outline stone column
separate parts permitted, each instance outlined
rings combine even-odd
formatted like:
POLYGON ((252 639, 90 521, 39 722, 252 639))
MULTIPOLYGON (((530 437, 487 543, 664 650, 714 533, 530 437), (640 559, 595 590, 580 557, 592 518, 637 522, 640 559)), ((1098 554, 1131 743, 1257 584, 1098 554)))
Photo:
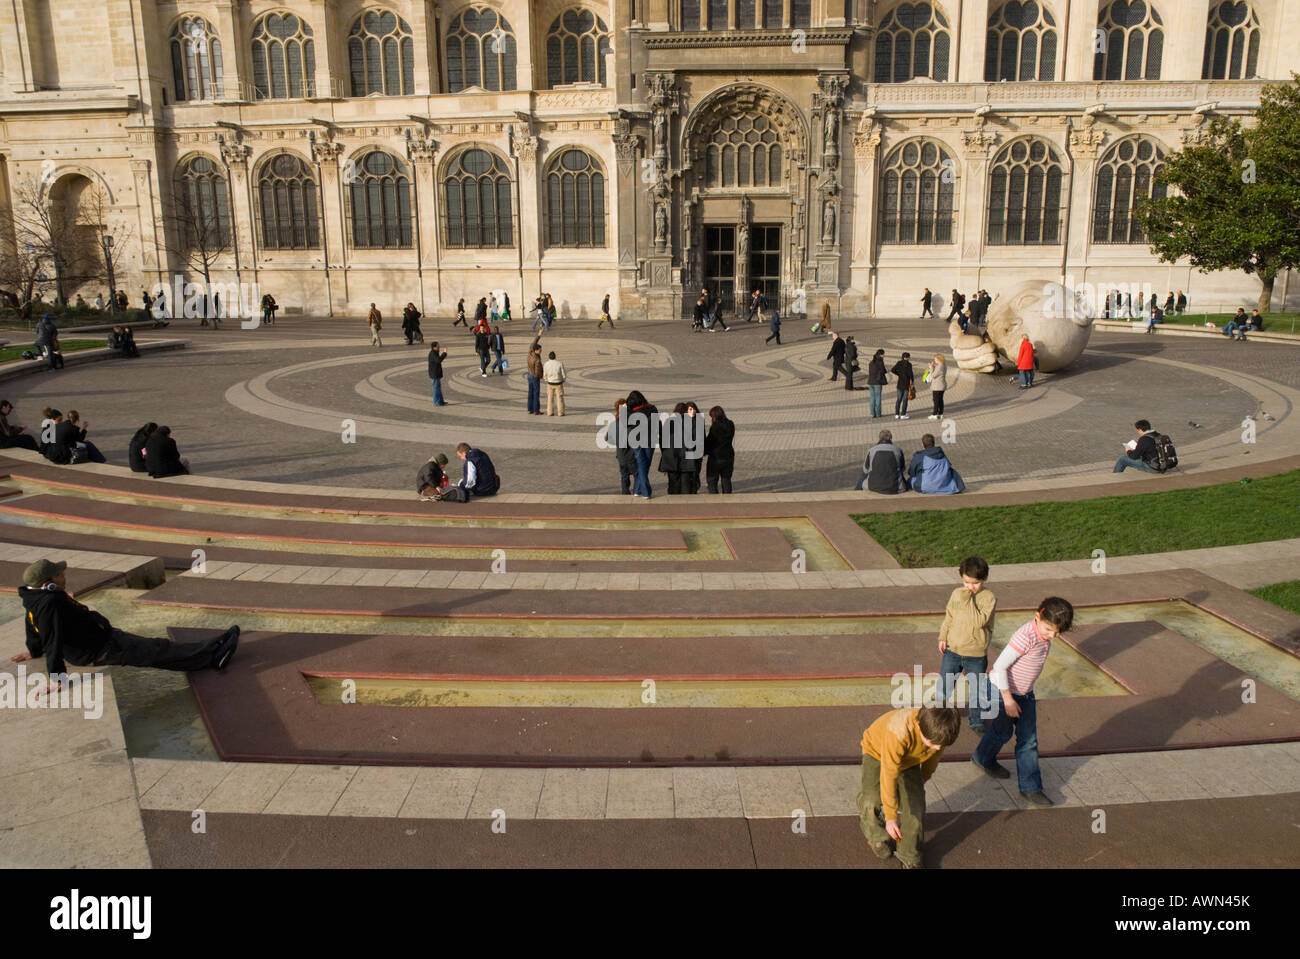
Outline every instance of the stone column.
POLYGON ((857 295, 865 297, 870 310, 874 313, 877 204, 876 194, 878 153, 883 128, 874 118, 874 110, 868 110, 863 115, 853 136, 855 164, 853 202, 853 245, 849 285, 857 295))
POLYGON ((147 287, 158 281, 170 288, 166 246, 163 231, 163 215, 160 197, 151 174, 153 165, 149 158, 130 159, 138 220, 136 229, 140 238, 141 268, 147 287))
POLYGON ((816 244, 817 300, 809 303, 810 311, 820 312, 821 303, 828 298, 837 299, 840 292, 841 240, 843 233, 843 193, 840 183, 840 149, 842 102, 850 80, 846 74, 824 74, 818 77, 819 93, 814 95, 814 115, 820 117, 821 139, 821 154, 820 167, 822 174, 818 187, 818 202, 809 228, 815 230, 816 244))
POLYGON ((958 266, 977 265, 981 259, 984 242, 985 206, 985 192, 988 174, 988 163, 999 140, 999 135, 983 128, 982 124, 977 128, 963 132, 963 160, 959 244, 958 266))
MULTIPOLYGON (((672 118, 678 111, 678 100, 674 74, 670 72, 647 72, 645 76, 648 103, 651 109, 651 151, 653 159, 654 176, 649 209, 649 254, 647 258, 648 288, 647 306, 651 317, 666 318, 675 317, 679 311, 681 291, 680 273, 673 270, 674 251, 672 219, 674 180, 680 180, 680 170, 672 167, 672 118)), ((684 163, 687 145, 681 145, 682 159, 684 163)))
POLYGON ((243 141, 239 134, 235 133, 220 145, 221 154, 230 176, 231 218, 235 233, 235 248, 232 252, 232 262, 237 254, 240 272, 249 271, 255 280, 258 262, 258 244, 255 236, 253 214, 249 201, 249 180, 248 161, 251 150, 243 141))
POLYGON ((217 100, 239 100, 246 83, 251 89, 251 75, 245 70, 247 41, 245 17, 241 16, 235 0, 227 0, 216 5, 211 22, 221 44, 222 60, 221 92, 217 100))
POLYGON ((540 212, 540 198, 541 192, 537 163, 539 138, 516 126, 513 138, 514 154, 518 160, 519 196, 519 240, 523 271, 533 279, 533 292, 524 294, 528 301, 521 305, 521 316, 530 305, 532 297, 539 289, 540 256, 543 243, 543 224, 540 212))
POLYGON ((406 18, 412 29, 413 49, 415 62, 413 91, 416 96, 423 96, 440 92, 441 78, 436 75, 437 65, 437 20, 433 13, 433 8, 425 3, 416 3, 411 5, 409 14, 406 18))
POLYGON ((954 46, 958 49, 958 64, 954 79, 959 82, 979 83, 984 81, 985 51, 990 0, 962 0, 959 11, 950 11, 959 19, 955 26, 954 46))
MULTIPOLYGON (((426 267, 433 267, 435 276, 440 276, 438 270, 440 229, 438 193, 435 175, 438 144, 433 138, 425 136, 411 136, 407 141, 407 156, 412 165, 415 208, 418 212, 419 260, 417 267, 420 282, 421 312, 427 312, 425 299, 427 280, 426 267)), ((433 292, 436 301, 440 301, 440 284, 435 280, 433 292)))
POLYGON ((615 122, 613 137, 617 166, 616 198, 618 214, 618 232, 616 240, 620 252, 618 265, 619 289, 619 308, 623 309, 637 298, 637 200, 639 191, 638 162, 642 138, 630 132, 631 122, 627 117, 619 117, 615 122))
POLYGON ((346 228, 341 190, 341 177, 339 159, 344 147, 331 139, 317 139, 312 144, 313 159, 319 164, 320 194, 323 198, 321 216, 323 221, 322 240, 331 313, 346 304, 348 296, 346 228))
POLYGON ((336 23, 336 5, 330 0, 310 0, 301 16, 312 29, 315 55, 314 92, 315 97, 345 96, 350 94, 348 78, 346 32, 350 24, 341 26, 336 23))
POLYGON ((1070 148, 1074 158, 1073 191, 1071 206, 1069 235, 1063 238, 1067 245, 1067 272, 1073 274, 1078 282, 1088 280, 1084 267, 1090 256, 1091 234, 1092 195, 1095 179, 1097 157, 1107 138, 1106 131, 1092 126, 1071 131, 1069 135, 1070 148))

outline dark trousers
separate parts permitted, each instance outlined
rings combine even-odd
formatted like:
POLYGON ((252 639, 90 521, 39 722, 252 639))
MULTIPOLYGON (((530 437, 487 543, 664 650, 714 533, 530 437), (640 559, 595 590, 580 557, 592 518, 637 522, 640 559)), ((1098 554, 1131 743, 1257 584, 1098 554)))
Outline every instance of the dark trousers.
POLYGON ((20 448, 29 450, 33 452, 39 452, 36 441, 32 436, 24 434, 20 434, 9 439, 0 449, 13 448, 20 448))
POLYGON ((483 352, 478 354, 481 373, 486 373, 489 361, 489 353, 483 352))
POLYGON ((775 338, 777 345, 781 345, 780 334, 779 329, 773 331, 769 337, 765 339, 765 343, 770 342, 775 338))
POLYGON ((685 478, 687 474, 681 471, 667 471, 668 485, 667 493, 670 495, 678 495, 687 492, 685 488, 685 478))
POLYGON ((157 668, 180 671, 191 671, 207 668, 213 665, 213 659, 219 645, 219 637, 195 643, 174 643, 165 638, 147 638, 128 633, 119 629, 113 629, 111 640, 100 653, 93 665, 98 666, 128 666, 157 668))
POLYGON ((921 316, 923 318, 927 316, 927 315, 933 318, 934 315, 929 301, 923 301, 923 308, 921 316))
POLYGON ((732 481, 733 467, 729 467, 715 471, 710 468, 706 473, 709 492, 713 494, 723 493, 729 495, 732 491, 732 481))
POLYGON ((619 466, 620 472, 620 486, 622 495, 631 495, 633 482, 635 477, 635 465, 629 466, 620 462, 619 466))
POLYGON ((833 382, 838 379, 838 374, 844 370, 839 359, 834 359, 832 365, 832 372, 831 381, 833 382))
POLYGON ((944 390, 932 391, 933 413, 936 415, 942 416, 944 412, 944 390))
POLYGON ((533 413, 540 413, 540 378, 534 376, 530 373, 526 374, 528 390, 528 396, 527 400, 528 412, 533 413))
POLYGON ((845 390, 854 390, 854 371, 851 365, 846 365, 844 368, 845 384, 845 390))
MULTIPOLYGON (((683 492, 689 494, 698 494, 701 486, 699 469, 695 468, 687 471, 683 475, 683 492)), ((697 465, 700 461, 696 461, 697 465)))

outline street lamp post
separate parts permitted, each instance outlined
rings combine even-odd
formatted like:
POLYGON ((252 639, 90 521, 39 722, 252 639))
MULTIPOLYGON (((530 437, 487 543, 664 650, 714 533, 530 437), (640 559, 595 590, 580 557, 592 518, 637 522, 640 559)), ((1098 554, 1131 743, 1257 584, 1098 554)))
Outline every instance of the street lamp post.
POLYGON ((101 236, 101 244, 103 251, 109 287, 109 294, 110 312, 117 312, 115 276, 112 257, 113 237, 106 233, 101 236))

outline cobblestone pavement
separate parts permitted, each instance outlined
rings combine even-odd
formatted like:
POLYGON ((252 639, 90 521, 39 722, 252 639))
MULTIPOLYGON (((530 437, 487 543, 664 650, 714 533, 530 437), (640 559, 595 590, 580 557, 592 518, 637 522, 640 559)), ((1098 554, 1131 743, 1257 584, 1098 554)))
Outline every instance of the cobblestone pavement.
MULTIPOLYGON (((910 455, 924 432, 934 432, 968 482, 1085 477, 1104 480, 1138 416, 1173 436, 1189 469, 1218 467, 1294 453, 1300 421, 1291 407, 1300 396, 1300 346, 1098 332, 1080 361, 1023 394, 1003 375, 951 374, 945 423, 927 420, 931 401, 923 386, 906 422, 892 418, 894 389, 886 387, 886 418, 872 422, 866 389, 851 393, 829 380, 828 340, 794 319, 783 324, 783 345, 765 344, 767 325, 733 320, 731 332, 692 333, 687 322, 621 323, 616 331, 597 331, 594 322, 560 321, 544 341, 568 367, 567 416, 543 419, 525 414, 524 359, 532 335, 523 321, 503 325, 511 371, 481 378, 471 335, 444 319, 425 319, 425 336, 449 349, 446 408, 434 412, 425 367, 427 347, 405 345, 396 330, 372 349, 362 320, 292 318, 266 329, 209 331, 184 320, 166 332, 193 339, 192 349, 29 376, 6 385, 16 421, 35 431, 44 405, 78 409, 110 463, 125 465, 127 439, 146 419, 169 424, 196 472, 217 476, 339 486, 408 489, 421 462, 464 439, 490 452, 510 493, 617 493, 618 475, 613 453, 596 448, 597 417, 631 389, 640 389, 665 413, 680 399, 724 407, 737 425, 736 492, 846 490, 856 482, 866 447, 886 427, 910 455), (1259 414, 1257 443, 1240 442, 1244 417, 1259 414), (344 420, 356 421, 356 443, 344 442, 344 420)), ((890 366, 906 348, 919 374, 934 351, 948 354, 946 328, 939 320, 861 319, 842 321, 837 328, 858 338, 863 369, 876 347, 885 347, 890 366)))

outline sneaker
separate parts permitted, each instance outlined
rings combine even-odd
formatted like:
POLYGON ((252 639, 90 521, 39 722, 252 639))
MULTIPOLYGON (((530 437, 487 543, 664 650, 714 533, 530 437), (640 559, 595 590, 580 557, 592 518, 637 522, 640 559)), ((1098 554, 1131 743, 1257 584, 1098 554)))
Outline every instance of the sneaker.
POLYGON ((899 419, 904 420, 910 419, 910 416, 906 414, 899 415, 899 419))
POLYGON ((898 415, 900 414, 894 414, 894 417, 896 420, 902 418, 898 415))
POLYGON ((931 420, 939 419, 939 415, 937 414, 931 414, 926 417, 931 420))
POLYGON ((877 858, 884 860, 890 859, 893 855, 893 851, 887 842, 877 842, 869 840, 870 848, 877 858))
POLYGON ((1053 806, 1054 802, 1042 792, 1028 793, 1021 791, 1021 795, 1028 802, 1034 805, 1044 807, 1049 806, 1053 806))
POLYGON ((481 375, 482 377, 486 378, 487 374, 486 372, 482 372, 481 375))
POLYGON ((213 663, 214 668, 221 670, 225 668, 231 659, 237 647, 240 629, 237 625, 231 627, 220 639, 214 656, 213 663))
POLYGON ((971 761, 987 775, 996 779, 1009 779, 1011 774, 1007 769, 996 762, 989 766, 985 766, 981 764, 972 757, 971 761))

